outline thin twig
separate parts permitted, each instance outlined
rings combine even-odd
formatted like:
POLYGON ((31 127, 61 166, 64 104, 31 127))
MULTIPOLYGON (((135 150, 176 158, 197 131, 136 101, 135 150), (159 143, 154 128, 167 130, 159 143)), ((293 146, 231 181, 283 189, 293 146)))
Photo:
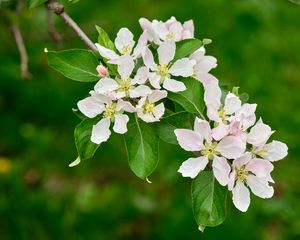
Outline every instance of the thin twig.
MULTIPOLYGON (((20 61, 21 61, 20 65, 21 73, 21 77, 25 79, 30 79, 32 75, 31 74, 28 69, 28 55, 26 49, 21 31, 18 24, 17 23, 13 23, 15 24, 12 24, 11 29, 13 34, 19 51, 20 57, 20 61)), ((20 0, 18 2, 15 10, 17 15, 19 16, 22 8, 23 6, 23 2, 24 1, 20 0)))
POLYGON ((47 8, 55 13, 59 16, 68 24, 70 28, 74 29, 73 30, 80 38, 91 50, 96 51, 97 51, 97 49, 94 44, 88 37, 81 29, 77 24, 64 10, 64 6, 56 1, 51 0, 47 2, 46 3, 47 8))
POLYGON ((62 42, 62 38, 60 34, 58 32, 55 26, 54 19, 53 20, 53 15, 52 11, 47 8, 46 11, 47 20, 48 30, 49 34, 51 38, 54 42, 56 46, 56 48, 61 48, 62 42))

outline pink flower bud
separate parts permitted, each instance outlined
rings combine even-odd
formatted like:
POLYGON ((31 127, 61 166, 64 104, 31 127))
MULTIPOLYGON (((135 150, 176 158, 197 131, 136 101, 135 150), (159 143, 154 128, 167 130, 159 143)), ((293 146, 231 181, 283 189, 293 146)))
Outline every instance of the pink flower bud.
POLYGON ((105 77, 109 76, 109 74, 107 68, 106 68, 102 65, 98 65, 96 69, 99 74, 101 77, 105 77))

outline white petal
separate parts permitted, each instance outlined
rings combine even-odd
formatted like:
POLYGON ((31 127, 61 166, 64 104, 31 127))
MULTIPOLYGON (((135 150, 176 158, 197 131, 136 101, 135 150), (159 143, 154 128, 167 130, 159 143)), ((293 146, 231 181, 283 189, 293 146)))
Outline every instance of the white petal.
POLYGON ((81 161, 80 157, 79 156, 74 160, 76 161, 74 161, 68 165, 70 166, 68 167, 73 167, 79 165, 81 161))
POLYGON ((143 60, 145 65, 149 68, 154 71, 157 69, 157 66, 155 62, 154 63, 154 58, 152 53, 147 46, 143 51, 142 54, 143 60))
POLYGON ((288 148, 286 144, 282 142, 278 141, 273 141, 265 146, 268 151, 268 155, 265 157, 264 158, 270 161, 277 161, 282 159, 286 157, 288 153, 288 148))
POLYGON ((100 101, 95 96, 91 96, 82 100, 77 103, 78 109, 86 116, 90 118, 92 118, 103 112, 105 108, 104 104, 100 101))
POLYGON ((145 122, 154 122, 159 121, 152 115, 154 114, 148 113, 144 113, 144 110, 141 108, 140 107, 137 111, 137 113, 138 117, 142 119, 145 122))
POLYGON ((154 103, 158 101, 167 97, 167 91, 163 90, 153 90, 151 94, 148 97, 149 102, 154 103))
POLYGON ((193 20, 191 20, 184 22, 183 27, 183 29, 184 29, 182 38, 185 39, 193 38, 194 36, 194 25, 193 20))
POLYGON ((255 146, 260 146, 266 143, 267 139, 268 140, 272 133, 271 127, 267 125, 260 121, 259 121, 252 127, 248 135, 248 137, 247 142, 255 146))
POLYGON ((224 109, 227 115, 233 114, 235 112, 239 109, 241 108, 241 100, 235 95, 229 92, 226 96, 225 100, 225 104, 224 109))
POLYGON ((247 187, 239 180, 236 182, 236 186, 235 186, 232 191, 233 197, 233 202, 237 209, 238 209, 243 212, 246 212, 250 204, 250 193, 247 187))
POLYGON ((252 157, 251 153, 248 152, 246 153, 242 156, 234 160, 232 165, 237 168, 239 169, 243 166, 246 165, 250 160, 251 162, 252 157))
POLYGON ((186 87, 183 82, 182 82, 175 80, 167 78, 168 79, 165 79, 163 83, 163 87, 167 90, 171 91, 172 92, 178 92, 185 91, 186 89, 186 87))
POLYGON ((203 140, 201 136, 197 133, 191 130, 187 129, 175 129, 174 132, 177 138, 177 140, 179 144, 184 150, 189 151, 200 151, 204 148, 203 144, 203 140))
POLYGON ((194 178, 198 175, 200 171, 204 170, 208 162, 208 158, 206 157, 200 157, 196 158, 190 158, 187 160, 183 162, 178 171, 178 172, 182 174, 183 177, 187 177, 194 178))
POLYGON ((135 108, 134 107, 130 102, 122 100, 123 99, 119 99, 117 103, 116 109, 117 111, 124 110, 127 112, 131 112, 129 113, 135 112, 135 108))
POLYGON ((226 186, 229 182, 229 173, 230 175, 231 168, 226 159, 222 157, 219 157, 215 156, 212 163, 213 171, 215 177, 222 186, 226 186))
POLYGON ((172 75, 177 76, 188 77, 193 75, 193 66, 195 65, 195 61, 187 58, 184 58, 177 60, 171 67, 168 72, 172 75))
POLYGON ((244 152, 246 148, 246 144, 238 138, 233 136, 227 136, 221 140, 217 146, 218 151, 220 151, 221 155, 229 159, 234 159, 240 157, 244 152))
POLYGON ((97 43, 95 44, 98 50, 100 55, 105 58, 108 59, 115 59, 119 57, 120 56, 113 51, 113 50, 106 48, 102 46, 97 43))
POLYGON ((235 179, 236 173, 234 169, 233 170, 229 175, 228 190, 231 191, 232 191, 235 183, 235 179))
POLYGON ((98 81, 94 88, 96 92, 101 93, 105 93, 110 92, 116 90, 119 86, 119 85, 114 79, 108 78, 102 78, 102 79, 98 81))
POLYGON ((196 51, 191 54, 189 58, 195 60, 196 62, 200 62, 203 58, 205 54, 205 49, 204 47, 200 47, 200 48, 196 50, 196 51))
POLYGON ((149 81, 152 86, 157 89, 160 89, 161 88, 160 83, 161 76, 157 74, 154 72, 150 73, 149 74, 149 81))
POLYGON ((174 42, 164 42, 159 46, 157 50, 158 54, 159 62, 160 65, 168 65, 170 61, 172 61, 175 55, 175 51, 176 47, 174 42))
POLYGON ((229 134, 229 125, 225 125, 223 122, 219 122, 217 128, 216 126, 213 130, 212 128, 212 135, 214 139, 218 141, 220 140, 229 134))
POLYGON ((129 89, 129 94, 130 98, 135 98, 142 97, 148 95, 152 93, 152 91, 148 86, 144 85, 140 85, 135 88, 130 90, 129 89))
POLYGON ((158 104, 158 105, 154 107, 153 114, 158 121, 163 115, 165 111, 165 108, 163 103, 162 103, 158 104))
POLYGON ((194 71, 200 73, 208 73, 209 71, 217 66, 217 59, 215 57, 209 56, 203 56, 202 58, 198 60, 196 65, 194 67, 194 71))
POLYGON ((237 119, 236 120, 241 122, 241 126, 242 125, 244 130, 248 129, 250 127, 255 124, 256 118, 255 113, 257 105, 258 104, 250 104, 246 103, 241 106, 241 107, 236 113, 235 115, 237 119))
POLYGON ((115 114, 114 124, 113 128, 114 132, 121 134, 123 134, 127 132, 127 124, 129 120, 129 117, 127 115, 123 114, 117 114, 116 116, 115 114))
POLYGON ((253 173, 258 177, 267 177, 271 172, 274 168, 272 164, 269 161, 261 159, 255 158, 253 160, 252 158, 246 166, 246 170, 249 171, 251 171, 253 173))
POLYGON ((201 118, 196 117, 194 123, 194 131, 198 133, 207 141, 211 142, 212 140, 211 133, 211 129, 209 124, 210 123, 205 120, 199 119, 201 118))
POLYGON ((133 54, 134 58, 140 58, 145 47, 146 47, 148 39, 148 32, 146 31, 144 31, 141 35, 138 40, 138 42, 135 48, 134 47, 134 51, 133 54))
POLYGON ((107 141, 111 134, 111 132, 109 129, 110 123, 110 119, 108 118, 102 118, 97 124, 93 126, 92 131, 91 140, 93 143, 100 144, 103 142, 107 141))
POLYGON ((140 18, 139 21, 139 23, 141 27, 143 30, 147 29, 151 29, 152 24, 148 19, 144 18, 140 18))
POLYGON ((247 178, 247 183, 253 193, 257 196, 261 198, 270 198, 273 196, 274 192, 274 190, 272 186, 269 186, 269 184, 267 178, 259 178, 255 176, 251 175, 250 174, 247 178))
POLYGON ((134 78, 134 81, 139 84, 144 84, 148 78, 149 71, 148 71, 147 67, 143 66, 145 67, 140 67, 137 71, 137 72, 134 78))
POLYGON ((179 41, 183 38, 182 37, 183 28, 181 23, 177 21, 175 21, 171 24, 170 24, 169 28, 169 32, 172 33, 173 33, 174 37, 173 39, 167 39, 170 40, 179 41))
POLYGON ((132 57, 127 55, 127 57, 124 61, 123 60, 119 66, 118 64, 118 72, 120 75, 122 79, 127 80, 130 76, 134 68, 134 62, 132 57))
POLYGON ((219 119, 218 114, 211 114, 214 113, 218 113, 221 103, 220 101, 221 97, 221 90, 219 86, 218 81, 216 78, 212 78, 209 82, 207 82, 203 85, 204 87, 205 92, 204 93, 204 100, 208 110, 207 114, 209 118, 210 119, 216 121, 219 119))
MULTIPOLYGON (((132 33, 131 33, 129 29, 125 28, 121 28, 117 34, 117 36, 115 40, 115 45, 118 50, 121 54, 124 54, 123 50, 124 46, 126 49, 126 47, 130 48, 131 51, 135 43, 133 39, 134 37, 132 33)), ((128 54, 129 54, 132 52, 130 51, 128 54)))

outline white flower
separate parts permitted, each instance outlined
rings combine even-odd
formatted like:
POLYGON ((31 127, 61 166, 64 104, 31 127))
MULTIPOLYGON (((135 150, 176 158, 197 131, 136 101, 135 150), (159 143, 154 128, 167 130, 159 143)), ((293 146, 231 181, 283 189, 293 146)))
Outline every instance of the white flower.
POLYGON ((224 186, 228 183, 229 179, 230 167, 226 159, 234 159, 240 157, 244 153, 246 146, 240 139, 233 136, 228 136, 224 138, 218 142, 213 138, 209 122, 200 119, 196 117, 194 125, 194 130, 184 129, 177 129, 174 131, 177 138, 178 143, 185 151, 199 152, 201 156, 194 158, 190 158, 183 163, 178 171, 185 177, 189 177, 194 178, 206 167, 210 159, 212 162, 212 166, 215 178, 219 181, 220 184, 224 186))
POLYGON ((270 161, 277 161, 282 159, 287 156, 288 152, 288 148, 286 144, 282 142, 278 141, 271 141, 273 142, 267 144, 267 142, 271 135, 274 133, 268 125, 264 124, 262 120, 260 119, 251 129, 249 133, 247 138, 247 142, 253 145, 252 152, 254 154, 260 157, 270 161))
POLYGON ((90 96, 78 102, 77 106, 82 113, 89 118, 93 118, 102 113, 103 117, 96 125, 93 126, 92 130, 91 141, 97 144, 107 141, 111 134, 110 127, 111 123, 114 123, 113 129, 115 133, 123 134, 127 132, 127 123, 129 119, 127 115, 123 114, 124 111, 129 112, 135 112, 135 108, 128 102, 124 101, 120 99, 116 101, 108 96, 96 93, 92 91, 90 96))
POLYGON ((154 58, 152 53, 147 47, 143 53, 143 57, 144 63, 152 72, 149 73, 149 80, 152 86, 157 89, 161 89, 161 85, 167 90, 174 92, 178 92, 186 90, 184 83, 170 78, 173 76, 178 76, 187 77, 193 75, 193 66, 196 62, 194 60, 190 60, 187 58, 183 58, 178 60, 174 63, 170 62, 174 59, 176 47, 174 42, 164 42, 159 46, 157 50, 158 52, 158 56, 159 64, 154 63, 154 58))
POLYGON ((250 193, 247 185, 255 195, 261 198, 272 198, 274 191, 273 187, 268 184, 272 181, 270 174, 273 169, 273 165, 268 161, 261 159, 251 157, 251 153, 247 153, 239 158, 233 161, 232 167, 233 169, 230 175, 230 180, 228 184, 228 190, 232 191, 233 197, 233 202, 236 207, 241 211, 246 212, 250 204, 250 193))
POLYGON ((108 78, 101 78, 95 86, 95 91, 99 93, 104 94, 111 92, 117 99, 126 97, 135 98, 141 97, 149 94, 153 91, 147 86, 143 85, 146 81, 148 77, 148 71, 146 67, 141 67, 137 72, 133 79, 130 77, 133 71, 134 67, 134 62, 131 56, 127 56, 118 66, 119 78, 117 75, 116 79, 108 78))
POLYGON ((166 41, 180 41, 184 39, 194 38, 194 25, 192 20, 183 23, 183 24, 178 21, 177 21, 175 17, 171 17, 170 19, 165 22, 161 21, 153 20, 151 23, 148 19, 144 18, 139 19, 140 26, 141 24, 142 29, 148 33, 148 40, 155 43, 159 45, 163 42, 166 41))
POLYGON ((162 116, 163 116, 165 109, 164 104, 162 103, 155 105, 155 103, 162 99, 167 97, 167 92, 163 90, 154 90, 151 94, 147 96, 140 99, 137 106, 136 107, 137 114, 139 118, 146 122, 154 122, 159 121, 162 116))
POLYGON ((211 76, 209 73, 210 70, 217 67, 217 59, 211 56, 206 56, 205 53, 205 48, 203 47, 201 47, 192 54, 191 55, 189 58, 196 61, 196 63, 193 68, 194 74, 193 72, 193 77, 200 81, 203 85, 204 85, 211 80, 211 76))
POLYGON ((144 33, 141 35, 135 48, 134 47, 135 43, 133 34, 131 33, 129 29, 125 28, 121 28, 117 34, 117 36, 115 40, 115 46, 119 53, 117 53, 110 49, 106 48, 103 46, 97 43, 95 44, 101 56, 111 61, 108 62, 111 63, 115 64, 119 63, 119 61, 122 55, 131 55, 134 59, 139 57, 141 56, 141 52, 146 45, 147 43, 147 33, 144 33))

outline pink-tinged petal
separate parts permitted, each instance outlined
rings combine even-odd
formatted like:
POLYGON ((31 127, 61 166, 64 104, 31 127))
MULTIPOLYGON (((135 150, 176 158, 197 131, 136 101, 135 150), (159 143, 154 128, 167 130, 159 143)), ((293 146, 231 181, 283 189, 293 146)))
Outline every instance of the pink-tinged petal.
POLYGON ((86 116, 90 118, 93 118, 104 111, 105 107, 101 100, 100 102, 99 100, 96 96, 91 96, 82 100, 77 103, 78 109, 86 116))
POLYGON ((117 114, 116 116, 115 114, 114 124, 113 128, 114 132, 121 134, 123 134, 127 132, 127 124, 129 120, 129 117, 127 115, 123 114, 117 114))
POLYGON ((211 130, 209 123, 205 120, 199 119, 201 118, 196 117, 194 123, 194 131, 200 134, 206 141, 210 142, 212 141, 211 130))
POLYGON ((184 22, 183 27, 183 30, 184 28, 182 39, 186 39, 193 38, 194 36, 194 25, 193 20, 191 20, 184 22))
POLYGON ((102 79, 98 81, 94 88, 97 93, 105 93, 109 92, 114 91, 117 89, 118 89, 119 85, 114 79, 108 78, 102 78, 102 79))
MULTIPOLYGON (((166 24, 161 21, 153 21, 152 24, 152 28, 154 32, 154 33, 158 35, 160 39, 165 40, 166 40, 166 37, 168 33, 168 28, 167 30, 166 24)), ((163 41, 162 43, 164 43, 163 41)))
POLYGON ((238 169, 242 168, 242 166, 247 165, 249 161, 250 162, 252 158, 252 157, 251 153, 247 152, 244 155, 234 160, 232 165, 238 169))
POLYGON ((263 121, 258 121, 251 129, 248 135, 247 142, 255 146, 260 146, 266 143, 269 138, 272 134, 273 133, 270 127, 262 122, 263 121))
POLYGON ((172 92, 178 92, 185 91, 186 89, 186 87, 183 82, 182 82, 175 80, 167 78, 168 79, 165 79, 163 83, 163 87, 167 90, 171 91, 172 92))
POLYGON ((242 125, 244 130, 248 129, 249 127, 253 126, 256 120, 255 112, 256 110, 257 104, 250 104, 246 103, 241 106, 241 107, 236 113, 235 115, 237 120, 241 122, 241 126, 242 125))
POLYGON ((132 57, 128 55, 125 56, 127 56, 125 60, 124 58, 124 62, 123 60, 118 66, 118 72, 120 75, 122 79, 127 80, 130 76, 134 68, 134 61, 132 57))
POLYGON ((204 93, 204 100, 206 105, 208 109, 207 113, 210 120, 218 121, 219 117, 218 116, 218 111, 221 105, 220 98, 221 100, 221 90, 219 86, 218 81, 216 78, 210 78, 212 79, 208 82, 206 82, 203 84, 205 92, 204 93))
POLYGON ((273 196, 274 192, 274 189, 271 185, 270 187, 267 178, 259 178, 255 176, 251 175, 250 174, 247 178, 247 183, 253 193, 257 196, 261 198, 270 198, 273 196))
POLYGON ((144 18, 140 18, 139 21, 139 23, 140 25, 143 30, 150 30, 152 27, 152 25, 151 21, 147 20, 149 19, 144 18))
POLYGON ((170 70, 169 68, 169 73, 174 76, 177 76, 188 77, 193 75, 193 66, 195 65, 195 61, 187 58, 183 58, 178 60, 171 66, 170 70))
POLYGON ((201 47, 194 52, 190 55, 190 59, 192 59, 196 61, 197 62, 201 61, 203 58, 205 54, 205 49, 203 46, 201 47))
POLYGON ((121 28, 118 32, 115 41, 115 45, 118 50, 121 54, 131 54, 131 52, 135 43, 134 39, 133 41, 134 36, 133 35, 130 31, 129 29, 125 28, 121 28), (130 52, 127 52, 127 48, 131 49, 130 50, 130 52), (125 53, 124 50, 124 49, 126 49, 125 53))
POLYGON ((100 55, 105 58, 108 59, 115 59, 119 57, 120 56, 113 51, 113 50, 106 48, 102 46, 97 43, 95 44, 98 50, 100 55))
POLYGON ((107 68, 102 65, 98 65, 96 68, 96 69, 98 73, 101 77, 108 77, 109 76, 109 72, 108 72, 107 68))
POLYGON ((204 149, 203 142, 203 138, 197 133, 192 130, 186 129, 175 129, 174 132, 177 138, 177 140, 179 144, 184 150, 189 151, 200 151, 204 149))
POLYGON ((263 157, 266 159, 270 161, 277 161, 282 159, 286 157, 288 153, 288 148, 286 144, 282 142, 278 141, 273 141, 265 146, 268 152, 267 151, 267 156, 263 157))
POLYGON ((154 103, 158 101, 167 97, 167 91, 163 90, 153 90, 151 94, 148 97, 149 102, 154 103))
POLYGON ((154 58, 152 53, 147 46, 146 49, 145 47, 142 53, 143 60, 145 65, 153 71, 157 70, 157 66, 155 62, 154 63, 154 58))
POLYGON ((213 170, 214 175, 217 180, 222 186, 226 186, 229 182, 229 176, 231 169, 231 168, 226 159, 222 157, 219 157, 215 156, 212 164, 213 170))
POLYGON ((236 184, 232 191, 233 197, 232 196, 233 202, 236 208, 243 212, 246 212, 250 204, 250 193, 247 187, 239 180, 236 183, 236 184))
POLYGON ((253 159, 251 159, 248 164, 247 164, 245 169, 248 171, 250 171, 256 175, 258 177, 267 177, 271 173, 274 168, 272 164, 269 161, 261 159, 255 158, 253 159))
POLYGON ((235 179, 236 173, 234 169, 233 170, 229 175, 228 190, 231 191, 232 191, 235 183, 235 179))
POLYGON ((157 89, 160 89, 161 88, 160 83, 161 76, 155 73, 156 72, 153 72, 149 73, 149 81, 152 86, 153 87, 157 89))
POLYGON ((225 125, 223 122, 219 122, 218 126, 212 129, 212 137, 217 141, 221 140, 223 138, 229 134, 229 125, 225 125))
POLYGON ((199 59, 194 67, 195 74, 207 73, 212 69, 217 67, 217 59, 215 57, 209 56, 204 56, 200 59, 199 59))
POLYGON ((143 66, 145 67, 140 67, 137 72, 134 78, 134 82, 138 83, 139 84, 144 84, 148 78, 149 71, 148 71, 147 67, 143 66))
POLYGON ((125 101, 121 99, 119 99, 117 103, 116 109, 117 111, 124 110, 124 111, 132 113, 136 111, 135 107, 129 102, 127 101, 125 101))
POLYGON ((246 146, 245 142, 242 141, 238 138, 234 136, 227 136, 220 141, 217 146, 218 151, 222 154, 221 155, 229 159, 235 159, 239 157, 245 152, 246 146))
POLYGON ((235 95, 229 92, 226 96, 225 101, 224 109, 226 113, 226 114, 230 115, 234 113, 241 108, 241 100, 235 95))
POLYGON ((181 23, 177 21, 176 21, 171 24, 170 24, 169 28, 169 32, 173 34, 174 36, 174 38, 172 39, 167 39, 165 40, 170 40, 179 41, 183 38, 182 37, 183 28, 181 23))
POLYGON ((102 118, 97 124, 93 126, 92 131, 91 140, 93 143, 100 144, 107 141, 111 134, 111 131, 109 130, 110 122, 110 118, 102 118))
POLYGON ((207 157, 200 157, 196 158, 190 158, 187 160, 183 162, 178 171, 178 172, 182 174, 183 177, 187 177, 194 178, 203 170, 204 170, 207 165, 209 160, 208 159, 207 157))
POLYGON ((172 61, 174 59, 176 47, 174 42, 164 42, 159 46, 157 50, 158 54, 159 62, 160 65, 168 65, 170 61, 172 61))
POLYGON ((162 103, 158 104, 158 105, 154 107, 153 114, 158 121, 163 115, 165 111, 165 108, 163 103, 162 103))
POLYGON ((148 31, 144 31, 141 35, 138 40, 138 42, 135 48, 134 47, 134 51, 133 54, 134 58, 138 58, 141 57, 143 51, 147 44, 148 40, 148 31))
POLYGON ((144 85, 140 85, 136 87, 136 88, 129 90, 129 94, 130 98, 136 98, 146 96, 152 93, 152 91, 148 86, 144 85))

